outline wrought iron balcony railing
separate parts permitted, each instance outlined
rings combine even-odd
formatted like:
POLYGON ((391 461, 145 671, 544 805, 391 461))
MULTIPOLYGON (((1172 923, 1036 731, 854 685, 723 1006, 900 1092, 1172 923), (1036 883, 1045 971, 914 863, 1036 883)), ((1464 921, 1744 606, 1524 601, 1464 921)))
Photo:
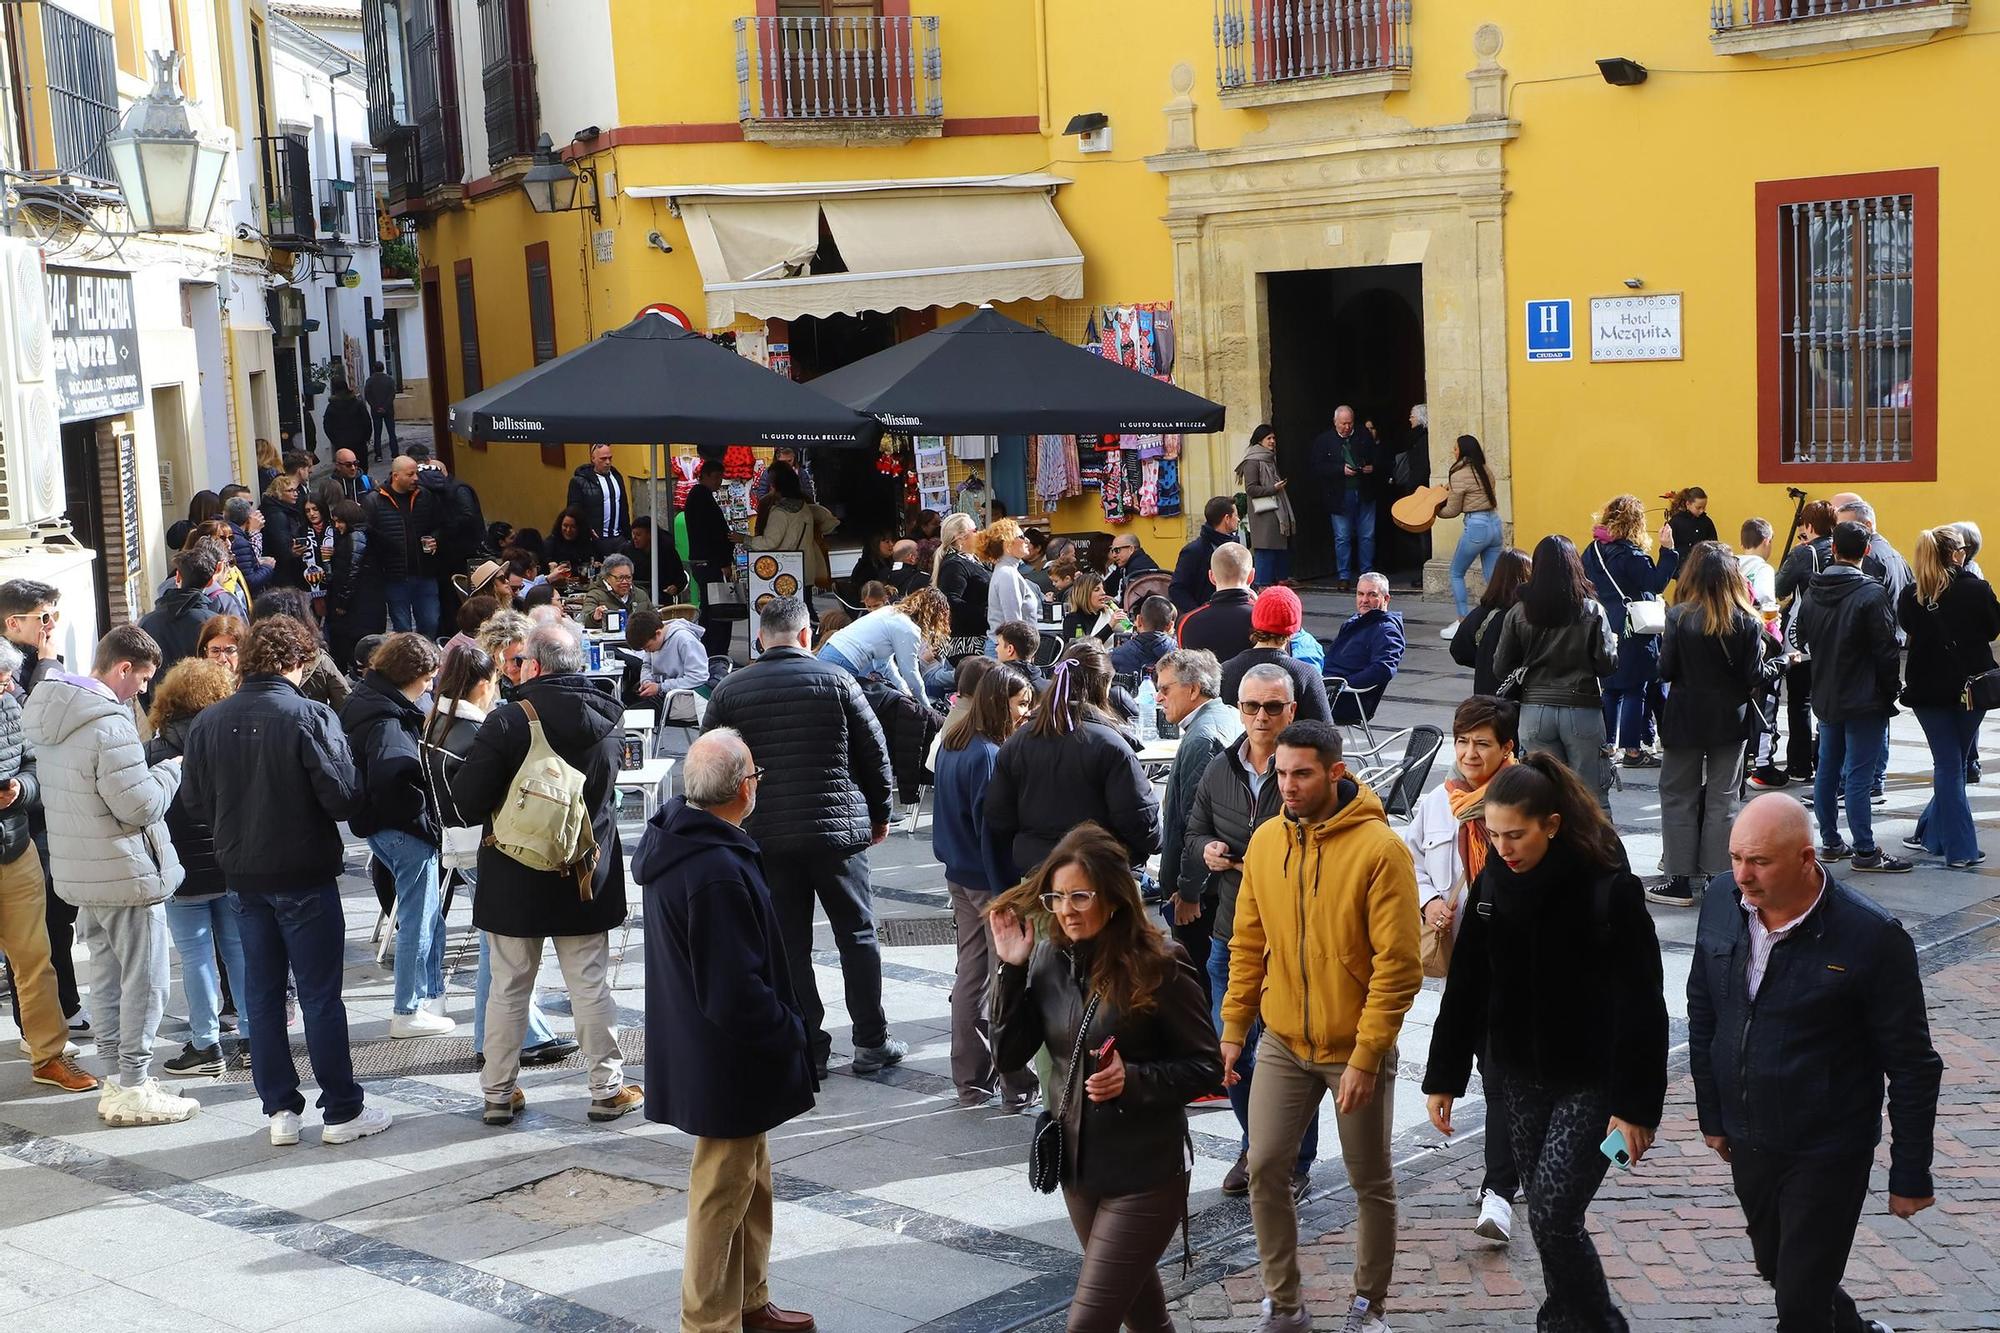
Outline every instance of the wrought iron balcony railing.
POLYGON ((1900 10, 1932 5, 1936 0, 1715 0, 1711 5, 1711 26, 1715 32, 1731 32, 1749 28, 1806 22, 1818 19, 1848 17, 1886 10, 1900 10))
POLYGON ((739 117, 744 121, 906 122, 943 119, 941 57, 937 16, 787 17, 736 18, 739 117))
POLYGON ((104 139, 119 121, 114 34, 51 4, 40 7, 46 74, 46 90, 56 170, 108 182, 114 179, 104 147, 104 139))
POLYGON ((318 235, 317 214, 308 142, 305 134, 288 133, 260 138, 258 144, 264 177, 265 239, 274 249, 301 250, 315 243, 318 235))
POLYGON ((1410 69, 1412 55, 1409 36, 1410 0, 1217 0, 1214 23, 1218 86, 1224 90, 1293 81, 1410 69))

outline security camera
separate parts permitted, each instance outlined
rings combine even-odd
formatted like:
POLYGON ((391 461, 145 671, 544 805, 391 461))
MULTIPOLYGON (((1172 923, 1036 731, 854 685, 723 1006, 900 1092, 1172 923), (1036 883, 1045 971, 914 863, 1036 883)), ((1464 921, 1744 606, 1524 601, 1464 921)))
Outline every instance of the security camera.
POLYGON ((648 245, 658 250, 663 254, 672 254, 675 247, 668 243, 660 232, 656 230, 648 233, 647 240, 648 245))

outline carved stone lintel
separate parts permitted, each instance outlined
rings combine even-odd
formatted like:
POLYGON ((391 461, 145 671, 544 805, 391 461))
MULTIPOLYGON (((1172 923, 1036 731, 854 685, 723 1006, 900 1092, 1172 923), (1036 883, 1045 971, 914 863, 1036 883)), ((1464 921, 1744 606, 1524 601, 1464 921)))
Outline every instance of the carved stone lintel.
POLYGON ((1477 28, 1472 42, 1478 64, 1466 75, 1470 88, 1470 104, 1467 121, 1499 120, 1505 117, 1505 71, 1496 61, 1503 42, 1502 30, 1495 24, 1488 23, 1477 28))
POLYGON ((1195 130, 1195 115, 1196 105, 1191 96, 1194 79, 1193 69, 1187 62, 1175 64, 1170 74, 1170 82, 1174 95, 1163 109, 1167 123, 1165 152, 1194 151, 1198 147, 1195 130))

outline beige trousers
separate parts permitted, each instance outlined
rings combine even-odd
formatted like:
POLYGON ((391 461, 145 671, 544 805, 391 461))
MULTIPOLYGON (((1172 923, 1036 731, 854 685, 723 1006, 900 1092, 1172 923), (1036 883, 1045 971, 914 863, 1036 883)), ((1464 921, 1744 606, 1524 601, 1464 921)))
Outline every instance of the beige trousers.
POLYGON ((696 1138, 690 1174, 681 1301, 681 1333, 741 1333, 744 1310, 761 1310, 769 1301, 767 1278, 773 1227, 772 1166, 765 1134, 746 1138, 696 1138))
POLYGON ((16 988, 24 1037, 31 1051, 31 1064, 37 1065, 61 1055, 68 1039, 67 1024, 58 997, 45 909, 44 881, 39 857, 31 844, 13 861, 0 866, 0 949, 7 957, 16 988))

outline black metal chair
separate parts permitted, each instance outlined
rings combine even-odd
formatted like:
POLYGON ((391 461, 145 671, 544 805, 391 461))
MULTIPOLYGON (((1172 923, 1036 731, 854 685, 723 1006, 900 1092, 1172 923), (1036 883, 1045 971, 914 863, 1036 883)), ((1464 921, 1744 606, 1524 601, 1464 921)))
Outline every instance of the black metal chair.
POLYGON ((1371 787, 1383 802, 1387 814, 1393 819, 1406 820, 1412 815, 1444 740, 1444 731, 1435 725, 1421 724, 1393 734, 1373 746, 1347 751, 1346 759, 1357 780, 1371 787), (1388 760, 1384 756, 1400 741, 1404 747, 1399 758, 1388 760))
POLYGON ((1365 735, 1371 747, 1379 743, 1372 729, 1372 718, 1386 693, 1386 685, 1365 691, 1352 688, 1344 677, 1324 673, 1322 679, 1336 725, 1357 728, 1365 735))

